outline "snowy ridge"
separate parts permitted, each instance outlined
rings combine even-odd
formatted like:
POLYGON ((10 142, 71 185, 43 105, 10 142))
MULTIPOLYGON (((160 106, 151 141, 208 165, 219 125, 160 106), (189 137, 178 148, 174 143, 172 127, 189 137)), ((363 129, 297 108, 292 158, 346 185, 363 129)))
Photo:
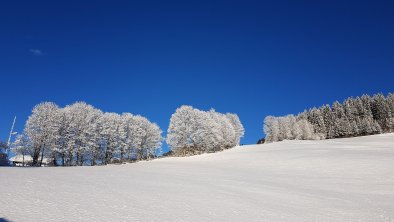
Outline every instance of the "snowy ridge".
POLYGON ((394 221, 394 133, 354 138, 313 141, 289 141, 260 145, 251 145, 233 148, 222 152, 189 157, 173 157, 131 164, 90 167, 38 168, 0 168, 0 179, 2 186, 0 217, 12 221, 394 221))

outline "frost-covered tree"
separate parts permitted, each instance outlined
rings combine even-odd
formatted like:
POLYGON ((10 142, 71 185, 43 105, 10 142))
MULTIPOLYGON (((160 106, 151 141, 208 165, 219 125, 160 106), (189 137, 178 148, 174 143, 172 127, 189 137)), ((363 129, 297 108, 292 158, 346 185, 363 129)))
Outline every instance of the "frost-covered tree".
POLYGON ((263 130, 266 136, 266 143, 275 142, 279 140, 279 123, 277 118, 273 116, 268 116, 264 119, 264 123, 263 130))
POLYGON ((163 138, 161 134, 162 134, 162 130, 160 128, 156 123, 148 122, 147 131, 146 130, 145 146, 146 154, 148 159, 151 159, 151 157, 156 157, 157 155, 162 153, 161 149, 163 138))
POLYGON ((237 114, 229 113, 227 113, 226 116, 229 120, 232 125, 235 132, 235 145, 239 145, 240 144, 240 140, 244 135, 245 131, 243 126, 237 114))
POLYGON ((282 117, 278 117, 279 129, 280 129, 279 136, 279 141, 292 139, 293 137, 292 128, 292 124, 290 120, 290 115, 289 115, 282 117))
POLYGON ((333 112, 335 116, 335 120, 334 136, 337 138, 341 138, 350 136, 352 132, 351 126, 349 120, 348 120, 343 107, 338 101, 337 101, 333 103, 332 108, 333 112))
POLYGON ((321 113, 323 118, 324 124, 326 130, 326 134, 325 138, 330 139, 335 137, 335 115, 328 104, 321 106, 320 109, 320 113, 321 113))
POLYGON ((171 117, 167 135, 167 142, 173 151, 178 155, 194 154, 204 152, 213 152, 229 148, 238 145, 241 137, 242 137, 244 132, 243 127, 238 117, 234 114, 225 115, 217 112, 213 109, 208 112, 202 111, 189 106, 180 106, 171 117))
POLYGON ((57 116, 59 109, 57 105, 53 103, 49 102, 45 102, 39 104, 33 108, 32 114, 29 117, 26 123, 25 127, 24 132, 28 137, 31 141, 33 152, 32 151, 33 165, 38 166, 42 164, 43 157, 48 153, 51 153, 51 149, 55 142, 55 136, 57 132, 59 122, 57 116))
POLYGON ((135 131, 133 127, 135 125, 133 115, 130 113, 123 113, 121 116, 121 127, 125 134, 124 135, 123 140, 121 146, 121 162, 125 159, 127 159, 131 160, 134 152, 134 148, 136 147, 134 133, 135 131))
POLYGON ((376 123, 373 119, 373 117, 370 109, 366 107, 365 106, 361 98, 357 96, 354 100, 353 104, 354 108, 354 119, 356 122, 358 133, 353 135, 354 136, 361 136, 373 134, 376 130, 376 123))
POLYGON ((157 149, 161 147, 162 138, 161 134, 162 132, 158 125, 149 121, 149 120, 144 117, 137 115, 138 116, 133 116, 134 120, 135 127, 135 131, 134 138, 136 143, 137 159, 140 160, 145 159, 149 159, 152 157, 156 156, 157 149))
POLYGON ((33 153, 33 148, 30 140, 27 135, 23 133, 18 135, 17 136, 11 147, 11 151, 15 154, 18 155, 22 155, 22 166, 25 166, 25 156, 31 156, 33 153))
MULTIPOLYGON (((52 159, 55 166, 60 162, 62 166, 81 165, 88 165, 105 164, 117 161, 123 162, 126 156, 131 159, 131 152, 140 149, 143 154, 144 158, 156 157, 162 143, 161 131, 158 125, 141 116, 134 116, 131 114, 124 114, 121 116, 115 113, 105 113, 83 102, 77 102, 62 108, 57 107, 54 103, 47 102, 37 105, 34 109, 26 124, 24 132, 25 137, 18 137, 16 145, 23 141, 31 147, 31 153, 34 165, 40 165, 44 156, 52 159)), ((18 145, 18 150, 22 150, 22 145, 18 145)))
POLYGON ((373 96, 371 104, 371 109, 373 117, 379 124, 383 132, 389 132, 392 127, 392 116, 391 112, 390 107, 383 94, 380 93, 373 96))
POLYGON ((104 150, 105 150, 104 155, 104 160, 103 158, 104 164, 112 163, 113 159, 113 158, 120 154, 120 147, 122 146, 121 141, 123 135, 121 135, 121 118, 119 114, 115 113, 105 113, 101 116, 100 120, 101 130, 100 134, 103 140, 104 150))
POLYGON ((186 156, 186 153, 191 153, 191 150, 195 147, 195 143, 193 139, 194 134, 197 130, 197 111, 193 107, 184 105, 177 109, 174 114, 172 114, 167 132, 167 137, 166 141, 167 143, 175 153, 182 153, 186 156))
MULTIPOLYGON (((219 133, 218 138, 220 138, 219 145, 219 149, 222 150, 227 149, 233 147, 237 145, 236 142, 238 140, 236 137, 235 130, 232 125, 229 119, 223 114, 217 112, 213 109, 212 108, 209 112, 210 116, 215 123, 217 123, 216 127, 218 128, 217 132, 219 133)), ((212 151, 216 151, 214 146, 214 150, 212 151)))
POLYGON ((350 132, 349 136, 358 136, 359 134, 359 128, 357 123, 358 121, 358 115, 355 103, 355 99, 354 101, 353 97, 349 97, 343 102, 343 106, 346 118, 348 119, 350 126, 350 132))
MULTIPOLYGON (((212 113, 196 110, 196 119, 195 117, 196 125, 196 131, 193 133, 192 138, 195 144, 195 147, 193 151, 195 153, 211 152, 215 152, 225 148, 225 143, 229 141, 225 141, 225 135, 223 135, 223 128, 222 121, 218 120, 218 121, 214 120, 216 119, 212 113)), ((218 118, 222 118, 221 116, 218 118)))
POLYGON ((387 97, 387 103, 389 107, 392 114, 394 114, 394 93, 389 93, 387 97))
POLYGON ((309 140, 318 139, 318 135, 317 137, 314 133, 313 125, 310 123, 305 119, 301 119, 297 121, 297 125, 299 128, 300 133, 301 131, 300 138, 303 140, 309 140))
POLYGON ((388 105, 391 113, 391 119, 390 124, 391 122, 390 131, 393 132, 394 130, 394 95, 393 93, 389 93, 386 99, 388 105))
MULTIPOLYGON (((130 113, 124 113, 121 117, 122 119, 123 129, 125 133, 124 142, 122 145, 124 146, 123 151, 124 149, 125 155, 129 160, 133 160, 142 159, 143 153, 143 152, 140 148, 142 143, 143 133, 143 127, 141 127, 141 116, 135 116, 130 113)), ((122 159, 122 154, 121 157, 122 159)))
POLYGON ((329 105, 324 105, 319 108, 313 108, 296 115, 296 122, 293 121, 290 115, 279 117, 268 116, 264 122, 264 131, 266 134, 266 141, 269 142, 279 141, 287 139, 303 139, 307 138, 311 139, 338 138, 358 136, 368 135, 394 131, 394 118, 393 114, 394 104, 394 95, 389 93, 386 98, 381 94, 377 94, 372 97, 368 95, 364 95, 356 98, 350 97, 345 100, 342 104, 337 101, 330 107, 329 105), (309 132, 312 127, 313 132, 311 135, 309 132), (307 122, 301 122, 301 120, 307 120, 307 122), (313 126, 308 126, 308 123, 313 126))
POLYGON ((277 117, 269 116, 265 118, 264 127, 264 131, 266 135, 266 141, 267 143, 285 140, 309 140, 320 139, 320 136, 317 134, 315 134, 313 126, 307 119, 307 113, 303 112, 296 117, 293 115, 289 115, 281 117, 277 117))
POLYGON ((65 137, 68 138, 67 142, 68 156, 70 166, 73 162, 77 165, 83 165, 89 158, 93 151, 96 147, 94 145, 97 141, 98 136, 96 127, 98 121, 102 115, 100 111, 89 105, 84 102, 77 102, 64 108, 64 109, 67 126, 65 137))
POLYGON ((326 136, 327 132, 326 127, 324 121, 323 115, 320 110, 315 107, 308 111, 307 117, 308 121, 308 122, 312 124, 314 130, 314 134, 316 134, 319 138, 324 139, 326 136))

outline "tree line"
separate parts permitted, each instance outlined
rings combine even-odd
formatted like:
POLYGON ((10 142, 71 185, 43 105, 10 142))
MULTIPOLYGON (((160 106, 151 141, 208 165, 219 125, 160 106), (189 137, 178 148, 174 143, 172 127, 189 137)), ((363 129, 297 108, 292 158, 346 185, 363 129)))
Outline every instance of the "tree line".
POLYGON ((366 95, 354 98, 352 97, 345 99, 343 103, 335 102, 331 105, 324 105, 318 108, 312 108, 296 115, 292 114, 278 117, 272 116, 267 116, 264 121, 263 131, 266 135, 266 142, 273 142, 285 140, 313 140, 339 138, 362 136, 390 132, 394 132, 394 94, 390 93, 385 97, 383 94, 379 93, 372 96, 366 95))
POLYGON ((51 102, 44 102, 35 106, 25 125, 23 133, 18 135, 12 147, 13 153, 32 156, 32 166, 41 166, 44 157, 50 158, 53 165, 71 166, 80 165, 92 165, 148 159, 156 157, 161 147, 162 141, 161 130, 157 124, 151 122, 145 117, 128 113, 119 114, 108 112, 103 112, 83 102, 77 102, 62 108, 51 102))
MULTIPOLYGON (((77 102, 62 108, 51 102, 44 102, 35 106, 25 125, 23 132, 17 136, 12 146, 12 150, 15 154, 32 157, 32 166, 41 166, 44 159, 51 159, 51 165, 61 166, 103 165, 111 163, 118 163, 143 160, 147 160, 158 157, 161 153, 161 148, 163 140, 162 131, 157 124, 151 122, 145 117, 128 113, 120 114, 102 111, 84 102, 77 102)), ((171 149, 173 155, 182 156, 202 153, 219 151, 233 147, 240 143, 240 139, 244 134, 244 129, 237 115, 232 113, 222 114, 212 109, 206 112, 195 109, 190 106, 182 106, 175 111, 171 118, 166 140, 171 149)))

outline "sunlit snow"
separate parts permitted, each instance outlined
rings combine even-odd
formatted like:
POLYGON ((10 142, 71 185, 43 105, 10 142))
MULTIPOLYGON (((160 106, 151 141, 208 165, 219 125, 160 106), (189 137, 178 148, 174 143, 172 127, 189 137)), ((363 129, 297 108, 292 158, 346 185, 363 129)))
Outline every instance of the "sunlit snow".
POLYGON ((270 144, 237 147, 223 152, 183 158, 174 157, 130 164, 89 167, 58 167, 26 168, 20 167, 0 168, 1 193, 0 198, 0 217, 10 221, 394 221, 394 133, 355 138, 314 141, 287 141, 270 144))

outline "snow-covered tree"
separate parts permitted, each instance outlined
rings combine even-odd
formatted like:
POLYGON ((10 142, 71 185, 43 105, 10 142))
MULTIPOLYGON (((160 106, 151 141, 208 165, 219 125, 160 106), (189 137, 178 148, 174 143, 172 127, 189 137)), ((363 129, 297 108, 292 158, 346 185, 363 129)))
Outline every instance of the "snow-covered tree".
POLYGON ((310 123, 305 119, 301 119, 297 121, 297 124, 299 128, 300 133, 301 131, 300 138, 303 140, 311 140, 318 139, 318 138, 314 133, 313 125, 310 123))
POLYGON ((196 109, 190 106, 180 106, 171 117, 170 123, 167 134, 167 142, 173 151, 178 155, 194 154, 204 152, 213 152, 229 148, 237 145, 244 132, 243 127, 238 117, 234 114, 224 115, 213 110, 206 112, 196 109))
POLYGON ((33 159, 33 165, 37 166, 42 164, 43 157, 48 153, 51 153, 51 149, 54 145, 58 127, 59 122, 57 116, 59 109, 57 105, 53 103, 49 102, 45 102, 39 104, 33 108, 32 114, 29 117, 26 123, 25 127, 24 132, 28 137, 31 141, 33 149, 32 157, 33 159))
POLYGON ((388 105, 391 113, 391 119, 390 124, 391 122, 390 131, 393 132, 394 132, 394 95, 393 93, 389 93, 386 99, 388 105))
POLYGON ((390 107, 383 94, 380 93, 373 96, 371 106, 373 117, 379 124, 383 132, 389 132, 392 127, 392 116, 391 112, 390 107))
MULTIPOLYGON (((237 145, 236 142, 238 140, 236 137, 235 130, 232 125, 229 119, 223 114, 217 112, 213 109, 212 108, 209 112, 210 116, 215 123, 217 123, 216 127, 219 134, 218 135, 219 140, 220 138, 219 145, 219 149, 222 150, 227 149, 233 147, 237 145)), ((212 147, 215 149, 212 151, 217 151, 215 148, 217 147, 212 147)))
POLYGON ((65 114, 64 118, 67 123, 66 129, 58 129, 61 130, 65 130, 66 132, 64 136, 67 138, 67 146, 69 158, 69 164, 73 163, 75 158, 75 165, 83 165, 90 157, 88 156, 92 155, 94 149, 97 148, 92 144, 96 144, 98 139, 97 128, 97 122, 102 115, 100 110, 95 109, 93 106, 89 105, 84 102, 77 102, 73 104, 65 107, 64 110, 65 114))
POLYGON ((279 140, 279 123, 277 118, 273 116, 268 116, 264 119, 264 123, 263 130, 266 136, 266 143, 268 143, 275 142, 279 140))
POLYGON ((197 111, 193 107, 184 105, 177 109, 174 114, 172 114, 167 132, 167 137, 166 141, 167 143, 175 153, 182 153, 186 156, 186 153, 191 153, 191 149, 193 149, 195 145, 193 138, 193 134, 197 131, 197 123, 196 119, 197 115, 197 111))
POLYGON ((145 124, 147 124, 146 131, 146 135, 144 145, 145 152, 148 159, 148 160, 152 158, 150 157, 155 157, 162 152, 161 149, 163 138, 161 135, 162 131, 159 126, 155 123, 149 122, 149 121, 145 124))
POLYGON ((335 116, 335 123, 334 136, 337 138, 341 138, 350 136, 352 132, 352 129, 349 120, 348 120, 344 110, 343 105, 337 101, 333 103, 332 108, 333 112, 335 116))
POLYGON ((389 93, 386 100, 387 100, 387 103, 389 107, 392 114, 394 114, 394 93, 389 93))
POLYGON ((104 148, 105 146, 104 159, 103 158, 104 164, 112 163, 113 159, 113 158, 120 154, 121 140, 123 135, 120 134, 121 122, 121 118, 119 114, 115 113, 105 113, 101 116, 100 120, 101 130, 100 134, 103 140, 104 148))
POLYGON ((33 148, 30 140, 27 135, 23 133, 18 135, 17 136, 11 147, 11 151, 15 154, 18 155, 22 155, 22 165, 25 166, 25 156, 31 156, 33 153, 33 148))
POLYGON ((245 131, 243 126, 237 114, 229 113, 227 113, 226 116, 229 120, 232 125, 235 132, 235 145, 239 145, 240 144, 240 140, 244 135, 245 131))
MULTIPOLYGON (((81 165, 88 164, 92 165, 101 164, 105 164, 117 161, 123 162, 127 156, 131 160, 133 151, 139 150, 143 158, 148 159, 152 157, 156 157, 161 147, 162 138, 161 134, 162 132, 158 125, 141 116, 134 116, 130 113, 126 113, 121 116, 115 113, 105 113, 84 102, 77 102, 62 108, 57 107, 54 103, 46 102, 35 106, 31 115, 26 123, 24 133, 25 137, 18 137, 16 145, 22 142, 29 142, 31 147, 34 165, 40 165, 44 156, 52 159, 55 166, 60 162, 62 166, 81 165)), ((22 147, 18 145, 18 151, 22 147)))
POLYGON ((328 105, 324 105, 319 108, 313 108, 307 111, 302 112, 296 116, 296 123, 290 115, 279 117, 267 116, 264 122, 264 131, 266 135, 266 142, 270 142, 279 141, 287 139, 324 139, 350 137, 364 135, 379 134, 377 133, 394 131, 394 118, 393 114, 394 104, 394 94, 388 94, 387 99, 381 94, 377 94, 372 97, 368 95, 364 95, 356 98, 350 97, 345 100, 342 104, 337 101, 333 103, 332 108, 328 105), (310 129, 314 129, 311 135, 310 129))
POLYGON ((217 115, 213 115, 211 112, 206 112, 197 110, 195 119, 196 123, 196 130, 191 137, 195 144, 194 148, 193 153, 214 152, 218 151, 222 149, 226 146, 225 136, 222 128, 223 126, 221 120, 216 121, 214 116, 218 117, 220 119, 221 117, 217 115))
POLYGON ((266 135, 266 141, 267 143, 285 140, 309 140, 320 139, 319 135, 315 134, 313 126, 307 119, 307 113, 303 112, 296 117, 293 115, 289 115, 281 117, 277 117, 269 116, 265 118, 264 127, 264 131, 266 135))
POLYGON ((318 109, 315 107, 308 111, 307 119, 308 117, 308 122, 312 124, 314 130, 314 134, 315 134, 320 137, 318 138, 324 139, 327 133, 326 128, 324 122, 323 116, 319 109, 318 109))
POLYGON ((282 117, 278 117, 279 129, 280 130, 279 135, 279 141, 292 139, 293 137, 292 129, 292 125, 290 121, 289 115, 282 117))
POLYGON ((320 109, 320 113, 321 113, 323 118, 324 124, 326 130, 326 134, 325 138, 330 139, 335 137, 335 115, 328 104, 321 106, 320 109))
POLYGON ((133 132, 134 142, 137 154, 137 160, 148 159, 157 155, 157 151, 161 146, 161 144, 163 139, 161 135, 162 132, 158 125, 150 122, 147 118, 138 115, 133 117, 134 121, 134 127, 133 132))
POLYGON ((359 115, 357 107, 356 101, 357 100, 352 97, 350 97, 344 101, 343 105, 345 112, 345 114, 351 126, 351 132, 350 136, 357 136, 360 134, 360 130, 358 125, 359 119, 359 115))

